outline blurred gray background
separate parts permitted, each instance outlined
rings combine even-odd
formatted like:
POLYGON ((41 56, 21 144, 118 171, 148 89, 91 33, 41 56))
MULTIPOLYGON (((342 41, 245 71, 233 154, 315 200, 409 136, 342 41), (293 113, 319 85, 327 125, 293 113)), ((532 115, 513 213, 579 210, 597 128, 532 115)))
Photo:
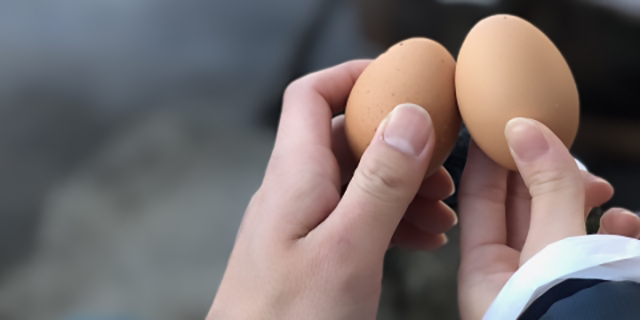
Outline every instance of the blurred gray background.
MULTIPOLYGON (((294 77, 354 58, 374 57, 397 40, 414 35, 431 37, 443 43, 455 55, 468 29, 479 19, 494 12, 511 12, 525 17, 541 27, 557 44, 572 67, 582 95, 583 124, 574 150, 594 172, 612 180, 618 193, 608 206, 620 205, 640 210, 637 193, 640 176, 640 108, 636 107, 640 90, 639 6, 637 1, 512 1, 326 0, 94 0, 4 0, 0 2, 0 319, 204 319, 222 276, 245 205, 259 185, 273 144, 282 90, 294 77)), ((391 251, 388 259, 379 319, 456 319, 455 276, 457 261, 455 229, 451 245, 433 254, 391 251)))

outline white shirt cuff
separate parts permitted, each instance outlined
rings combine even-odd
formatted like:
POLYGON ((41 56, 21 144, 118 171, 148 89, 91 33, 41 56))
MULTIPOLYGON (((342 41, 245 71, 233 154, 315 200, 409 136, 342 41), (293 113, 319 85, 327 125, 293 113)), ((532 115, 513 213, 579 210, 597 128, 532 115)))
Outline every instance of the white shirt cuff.
POLYGON ((567 279, 597 279, 615 281, 629 281, 640 282, 640 240, 614 235, 587 235, 567 238, 549 245, 524 264, 509 280, 495 299, 485 315, 483 320, 495 320, 516 319, 527 307, 548 290, 567 279))

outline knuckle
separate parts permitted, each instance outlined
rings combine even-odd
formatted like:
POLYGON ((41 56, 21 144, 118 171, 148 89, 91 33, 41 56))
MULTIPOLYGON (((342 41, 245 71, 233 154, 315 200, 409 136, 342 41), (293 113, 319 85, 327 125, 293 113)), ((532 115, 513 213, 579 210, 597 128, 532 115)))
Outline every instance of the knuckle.
POLYGON ((358 168, 354 177, 354 179, 360 189, 369 194, 377 198, 384 197, 392 191, 399 189, 403 186, 403 180, 397 173, 391 164, 384 161, 376 160, 368 163, 358 168))
POLYGON ((285 100, 289 97, 294 94, 312 89, 315 84, 314 78, 312 75, 308 75, 297 79, 291 82, 287 87, 284 92, 284 98, 285 100))
POLYGON ((584 184, 581 179, 578 179, 571 174, 565 172, 553 170, 555 171, 540 171, 533 175, 530 181, 530 192, 533 197, 545 194, 551 194, 577 189, 581 187, 584 188, 584 184))
POLYGON ((284 92, 284 96, 287 97, 291 95, 293 93, 299 90, 304 84, 304 78, 298 78, 290 83, 286 88, 284 92))
POLYGON ((260 206, 262 203, 264 198, 263 193, 264 195, 264 187, 261 186, 251 197, 247 207, 247 211, 249 211, 255 208, 260 206))
POLYGON ((492 203, 504 203, 506 198, 507 191, 505 186, 494 184, 490 184, 480 187, 482 188, 472 188, 474 189, 461 188, 459 192, 459 197, 462 199, 480 199, 484 201, 488 201, 492 203))

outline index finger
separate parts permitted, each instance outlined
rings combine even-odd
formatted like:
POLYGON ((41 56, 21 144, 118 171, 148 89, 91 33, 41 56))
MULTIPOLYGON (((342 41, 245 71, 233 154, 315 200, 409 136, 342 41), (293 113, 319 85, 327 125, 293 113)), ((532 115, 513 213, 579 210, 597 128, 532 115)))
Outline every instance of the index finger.
POLYGON ((331 119, 333 115, 343 110, 347 99, 355 82, 362 72, 370 62, 370 60, 355 60, 308 75, 295 81, 286 89, 275 148, 280 149, 295 150, 297 154, 305 154, 305 150, 319 146, 329 148, 331 147, 331 119))
POLYGON ((481 246, 494 244, 505 245, 507 240, 507 232, 505 202, 507 193, 507 179, 508 171, 491 160, 478 147, 472 140, 470 144, 468 159, 461 180, 458 199, 459 205, 460 244, 463 259, 471 251, 481 246))

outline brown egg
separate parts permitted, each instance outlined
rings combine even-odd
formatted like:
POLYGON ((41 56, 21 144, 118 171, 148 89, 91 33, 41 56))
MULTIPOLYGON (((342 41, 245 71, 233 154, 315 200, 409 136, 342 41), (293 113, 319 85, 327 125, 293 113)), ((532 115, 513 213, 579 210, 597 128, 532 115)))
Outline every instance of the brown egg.
POLYGON ((345 113, 345 128, 347 139, 356 158, 360 158, 371 141, 379 124, 397 105, 405 103, 416 104, 428 110, 433 122, 436 141, 432 158, 426 175, 433 173, 447 158, 455 144, 461 123, 461 119, 456 104, 454 85, 455 61, 449 52, 437 42, 422 38, 413 38, 398 43, 381 55, 367 67, 358 79, 353 88, 348 100, 345 113))
POLYGON ((457 98, 461 116, 475 142, 488 156, 501 165, 512 170, 517 170, 509 150, 504 133, 506 122, 515 117, 526 117, 535 119, 546 125, 563 141, 566 146, 570 147, 576 135, 579 122, 579 101, 577 89, 571 72, 562 55, 552 42, 537 28, 523 19, 508 15, 497 15, 485 19, 476 24, 467 36, 459 53, 455 78, 457 98))

